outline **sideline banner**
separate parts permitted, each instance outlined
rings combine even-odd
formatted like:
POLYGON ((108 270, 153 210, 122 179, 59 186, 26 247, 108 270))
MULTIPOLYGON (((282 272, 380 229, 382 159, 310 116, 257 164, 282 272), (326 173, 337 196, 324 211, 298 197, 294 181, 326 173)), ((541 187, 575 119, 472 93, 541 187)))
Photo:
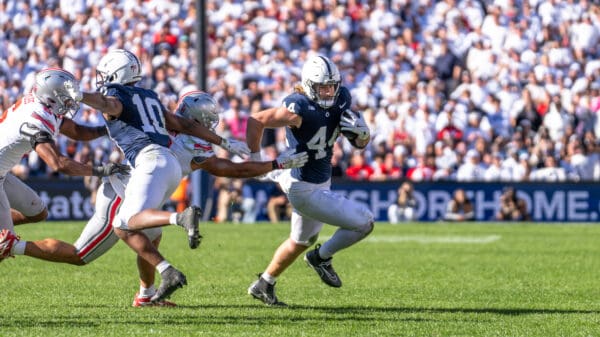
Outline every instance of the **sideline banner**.
POLYGON ((94 212, 94 208, 90 201, 90 192, 84 187, 83 179, 77 178, 58 178, 54 179, 42 178, 29 178, 24 182, 28 185, 40 196, 48 208, 49 214, 48 220, 57 221, 66 221, 77 220, 86 221, 91 218, 94 212))
MULTIPOLYGON (((451 199, 453 191, 458 188, 463 188, 474 204, 477 221, 492 221, 499 206, 499 200, 503 187, 512 186, 517 190, 517 195, 525 200, 533 221, 548 222, 592 222, 600 220, 600 183, 480 183, 434 182, 415 183, 415 196, 418 202, 417 213, 419 221, 436 221, 442 218, 447 202, 451 199)), ((88 220, 93 214, 93 207, 90 203, 90 194, 84 187, 82 179, 48 179, 30 178, 25 182, 40 195, 48 207, 50 220, 88 220)), ((344 180, 334 180, 331 189, 349 198, 367 205, 375 215, 377 221, 387 221, 387 207, 397 199, 396 191, 401 182, 359 182, 344 180)), ((274 184, 250 179, 246 182, 251 189, 258 207, 264 207, 274 184)))
MULTIPOLYGON (((512 186, 517 190, 517 195, 526 201, 529 213, 533 221, 554 222, 591 222, 599 220, 600 210, 600 183, 469 183, 447 182, 428 182, 424 183, 414 183, 415 195, 418 203, 417 210, 417 216, 420 221, 439 221, 445 212, 447 202, 451 199, 455 189, 462 188, 474 204, 476 221, 494 221, 494 215, 498 209, 500 197, 503 187, 512 186)), ((344 180, 335 180, 332 184, 332 190, 342 194, 349 198, 365 204, 371 209, 375 216, 377 221, 387 221, 387 209, 397 198, 397 189, 401 182, 359 182, 344 180)), ((252 180, 247 182, 252 188, 257 201, 264 200, 271 183, 263 183, 252 180)))

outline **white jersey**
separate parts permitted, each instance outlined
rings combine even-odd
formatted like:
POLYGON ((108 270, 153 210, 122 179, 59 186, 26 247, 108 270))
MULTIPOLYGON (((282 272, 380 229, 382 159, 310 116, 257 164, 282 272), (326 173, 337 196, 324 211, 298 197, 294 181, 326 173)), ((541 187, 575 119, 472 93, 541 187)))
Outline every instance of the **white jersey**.
POLYGON ((58 135, 62 119, 53 114, 48 108, 41 104, 37 98, 32 94, 28 94, 0 115, 0 149, 0 176, 5 176, 21 159, 26 154, 32 150, 31 137, 42 131, 48 132, 55 139, 58 135))
MULTIPOLYGON (((191 161, 193 160, 199 163, 215 155, 212 146, 212 144, 202 139, 184 134, 179 134, 176 136, 171 136, 171 144, 170 149, 176 157, 182 169, 182 178, 190 173, 191 173, 191 161)), ((129 175, 123 175, 117 174, 104 178, 111 184, 113 189, 119 197, 124 198, 126 185, 128 184, 129 179, 129 175)))
MULTIPOLYGON (((130 179, 129 175, 116 174, 103 178, 103 183, 98 190, 94 215, 88 222, 74 245, 80 258, 86 263, 90 263, 104 254, 118 242, 118 238, 112 229, 112 224, 120 211, 122 201, 125 197, 125 191, 130 179)), ((201 162, 206 159, 214 156, 212 145, 201 139, 181 134, 171 138, 172 143, 170 149, 177 159, 182 169, 182 176, 189 174, 191 170, 191 161, 201 162)), ((143 230, 152 241, 161 234, 161 227, 143 230)))
POLYGON ((215 156, 213 149, 212 144, 202 139, 184 134, 179 134, 172 138, 172 143, 169 149, 174 153, 178 160, 182 169, 182 176, 185 176, 191 173, 191 160, 200 163, 209 158, 215 156))

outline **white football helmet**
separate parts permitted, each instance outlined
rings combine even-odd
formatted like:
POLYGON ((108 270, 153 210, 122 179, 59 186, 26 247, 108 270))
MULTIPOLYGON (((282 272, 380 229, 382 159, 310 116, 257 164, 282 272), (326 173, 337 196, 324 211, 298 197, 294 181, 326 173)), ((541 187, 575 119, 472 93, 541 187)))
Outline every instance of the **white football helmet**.
POLYGON ((63 116, 70 112, 74 115, 79 108, 79 103, 74 100, 69 94, 65 87, 65 82, 70 81, 77 84, 74 75, 60 68, 48 68, 37 73, 35 77, 35 82, 32 91, 39 101, 50 109, 52 113, 58 116, 63 116))
POLYGON ((138 58, 131 52, 121 49, 116 49, 110 51, 100 59, 98 66, 96 68, 96 86, 99 88, 104 85, 110 83, 116 83, 125 85, 135 83, 141 80, 141 64, 138 58))
POLYGON ((338 96, 341 83, 341 75, 336 65, 325 56, 318 55, 310 58, 306 61, 302 69, 301 78, 301 85, 306 95, 312 100, 324 108, 329 108, 334 104, 338 96), (325 96, 321 96, 320 89, 323 90, 322 86, 333 86, 333 93, 325 96))
POLYGON ((215 129, 219 122, 219 117, 220 107, 216 100, 210 94, 200 91, 191 91, 181 96, 178 103, 175 113, 181 116, 195 120, 211 130, 215 129))

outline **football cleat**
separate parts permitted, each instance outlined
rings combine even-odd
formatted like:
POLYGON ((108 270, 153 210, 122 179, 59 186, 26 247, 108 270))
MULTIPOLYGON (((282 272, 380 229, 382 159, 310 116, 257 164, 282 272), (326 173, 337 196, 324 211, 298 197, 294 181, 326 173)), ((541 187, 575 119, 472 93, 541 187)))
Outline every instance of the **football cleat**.
POLYGON ((10 257, 14 257, 11 251, 14 245, 20 238, 14 234, 14 233, 7 229, 2 229, 0 232, 0 261, 6 258, 10 257))
POLYGON ((322 259, 319 255, 319 249, 322 245, 317 244, 314 250, 309 251, 304 257, 304 259, 308 266, 315 270, 323 282, 329 286, 338 288, 342 286, 342 283, 337 274, 333 268, 331 262, 332 258, 326 259, 322 259))
POLYGON ((259 273, 258 280, 252 283, 248 289, 248 294, 261 301, 265 304, 269 306, 288 306, 284 302, 280 302, 276 297, 274 288, 275 284, 271 285, 263 279, 261 278, 259 273))
POLYGON ((188 234, 188 243, 190 248, 194 249, 198 247, 202 238, 199 232, 199 223, 202 213, 201 207, 194 206, 190 206, 186 208, 186 209, 179 213, 177 213, 176 220, 177 224, 187 230, 188 234))
POLYGON ((155 294, 150 298, 151 302, 161 302, 170 297, 173 292, 187 284, 187 281, 185 275, 173 267, 171 266, 161 273, 162 281, 158 289, 155 294))
POLYGON ((175 303, 165 300, 154 302, 151 301, 151 297, 145 297, 139 296, 139 291, 135 296, 134 300, 132 304, 133 307, 175 307, 176 305, 175 303))

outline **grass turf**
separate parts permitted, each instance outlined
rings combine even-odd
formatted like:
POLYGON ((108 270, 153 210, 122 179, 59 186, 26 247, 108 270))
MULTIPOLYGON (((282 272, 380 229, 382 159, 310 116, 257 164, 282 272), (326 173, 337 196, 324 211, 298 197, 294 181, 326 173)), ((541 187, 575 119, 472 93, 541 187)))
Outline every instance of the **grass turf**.
MULTIPOLYGON (((597 278, 600 271, 600 226, 575 224, 414 224, 398 225, 378 224, 369 239, 336 255, 334 265, 344 283, 341 289, 328 288, 299 258, 280 279, 276 287, 279 298, 291 305, 288 309, 266 307, 246 294, 247 287, 266 266, 278 244, 288 236, 288 223, 246 225, 203 224, 204 241, 198 250, 188 250, 185 235, 180 228, 166 227, 161 250, 170 262, 187 274, 188 286, 177 291, 171 299, 180 305, 176 308, 131 308, 131 302, 138 286, 134 254, 122 242, 89 266, 79 267, 45 262, 22 256, 1 262, 2 304, 0 308, 0 336, 358 336, 600 336, 600 283, 597 278)), ((72 222, 35 224, 16 227, 23 239, 59 238, 72 243, 84 224, 72 222)), ((326 237, 333 233, 333 229, 327 225, 321 236, 326 237)))

